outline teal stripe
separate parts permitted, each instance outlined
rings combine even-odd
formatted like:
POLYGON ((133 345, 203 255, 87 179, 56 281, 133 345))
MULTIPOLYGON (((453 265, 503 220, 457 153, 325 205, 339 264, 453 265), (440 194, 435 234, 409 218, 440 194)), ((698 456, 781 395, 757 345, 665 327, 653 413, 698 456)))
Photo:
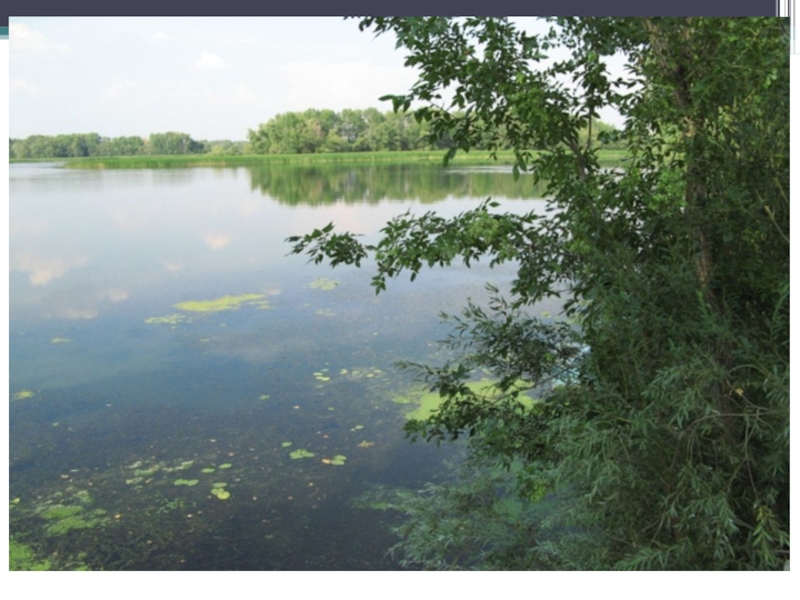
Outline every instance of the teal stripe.
POLYGON ((9 37, 9 27, 0 27, 0 39, 8 39, 9 37))

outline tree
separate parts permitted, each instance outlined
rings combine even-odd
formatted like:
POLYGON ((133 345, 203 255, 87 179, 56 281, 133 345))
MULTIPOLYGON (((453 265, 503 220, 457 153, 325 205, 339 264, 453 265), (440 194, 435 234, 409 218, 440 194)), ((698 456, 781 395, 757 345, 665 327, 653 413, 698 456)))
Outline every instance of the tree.
POLYGON ((782 569, 789 552, 789 146, 787 29, 780 19, 648 18, 551 18, 547 34, 527 34, 505 18, 363 18, 360 28, 394 33, 421 77, 407 94, 387 96, 396 111, 408 111, 413 101, 425 103, 413 115, 427 126, 432 143, 449 133, 453 143, 444 160, 483 143, 495 150, 507 142, 516 153, 515 175, 529 170, 537 181, 546 181, 551 210, 547 216, 506 214, 491 200, 452 219, 406 213, 388 223, 378 244, 364 247, 354 234, 327 227, 291 239, 294 253, 307 253, 314 262, 360 264, 370 253, 378 266, 372 283, 378 293, 399 273, 460 261, 518 262, 509 298, 496 293, 488 308, 469 304, 461 315, 451 317, 455 330, 448 342, 459 358, 440 366, 410 365, 444 398, 440 408, 427 420, 406 425, 409 436, 441 441, 468 436, 473 457, 516 470, 515 482, 502 492, 524 504, 554 497, 561 499, 531 543, 530 568, 782 569), (596 138, 621 144, 630 154, 623 172, 603 170, 598 163, 596 138), (602 106, 615 106, 627 121, 617 136, 591 128, 602 106), (476 367, 493 371, 500 394, 480 395, 466 385, 476 367), (529 308, 541 299, 564 297, 564 314, 557 320, 532 317, 529 308), (619 52, 627 59, 627 75, 612 79, 604 59, 619 52), (524 381, 539 400, 528 407, 520 401, 519 381, 524 381), (557 47, 569 50, 569 58, 546 61, 557 47), (443 89, 452 89, 452 102, 442 104, 443 89))

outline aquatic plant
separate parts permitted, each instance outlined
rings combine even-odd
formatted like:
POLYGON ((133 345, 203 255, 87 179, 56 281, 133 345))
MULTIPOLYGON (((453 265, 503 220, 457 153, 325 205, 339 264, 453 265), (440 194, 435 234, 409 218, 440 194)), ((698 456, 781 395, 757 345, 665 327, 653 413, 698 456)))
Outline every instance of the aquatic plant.
POLYGON ((200 481, 197 479, 193 479, 189 480, 185 479, 178 479, 174 481, 174 485, 178 486, 182 485, 190 487, 197 485, 200 481))
POLYGON ((70 339, 58 337, 55 337, 51 339, 50 343, 53 344, 59 344, 70 343, 71 341, 70 339))
POLYGON ((230 498, 231 494, 230 492, 226 490, 222 487, 213 487, 210 493, 218 498, 218 499, 223 500, 230 498))
POLYGON ((10 537, 9 544, 9 571, 44 571, 51 570, 52 566, 49 560, 38 560, 34 551, 28 546, 10 537))
POLYGON ((259 396, 259 400, 260 400, 264 401, 269 399, 271 395, 267 394, 263 394, 259 396))
POLYGON ((310 458, 315 456, 315 453, 310 452, 304 449, 299 449, 292 451, 289 455, 291 459, 295 459, 310 458))
POLYGON ((207 474, 215 472, 215 469, 211 467, 207 467, 202 469, 201 468, 201 473, 207 474))
POLYGON ((232 467, 232 464, 230 463, 225 463, 218 465, 218 468, 221 469, 228 469, 232 467))
POLYGON ((33 391, 24 389, 12 395, 12 400, 18 400, 27 399, 32 397, 36 394, 33 391))
POLYGON ((327 278, 321 278, 316 279, 309 283, 308 288, 311 289, 316 289, 325 291, 329 291, 335 289, 339 285, 339 281, 327 278))
POLYGON ((213 300, 197 301, 188 301, 175 304, 174 308, 188 312, 209 313, 231 310, 238 310, 244 303, 256 303, 253 301, 258 301, 257 305, 261 308, 268 307, 264 294, 243 294, 238 296, 227 295, 213 300))
POLYGON ((292 442, 286 441, 281 443, 281 447, 286 448, 291 446, 292 444, 292 442))
POLYGON ((188 323, 192 321, 191 318, 181 314, 173 314, 159 317, 152 317, 144 319, 144 322, 150 324, 165 324, 173 326, 183 323, 188 323))

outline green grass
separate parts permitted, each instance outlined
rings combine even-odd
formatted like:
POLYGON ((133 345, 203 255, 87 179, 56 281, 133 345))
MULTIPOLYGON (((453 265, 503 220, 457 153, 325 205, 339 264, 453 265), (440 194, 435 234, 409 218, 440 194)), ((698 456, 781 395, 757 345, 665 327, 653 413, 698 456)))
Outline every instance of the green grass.
MULTIPOLYGON (((445 151, 408 151, 398 152, 382 151, 374 152, 273 155, 207 155, 101 157, 62 159, 47 159, 63 161, 65 167, 83 169, 121 169, 207 167, 231 167, 265 165, 303 165, 307 166, 329 164, 441 164, 445 151)), ((450 164, 458 166, 511 165, 515 159, 512 151, 501 151, 497 153, 497 160, 492 159, 487 151, 473 151, 469 153, 459 152, 450 164)), ((618 165, 627 153, 620 150, 607 150, 600 153, 601 163, 607 166, 618 165)), ((29 162, 25 161, 12 160, 12 162, 29 162)))

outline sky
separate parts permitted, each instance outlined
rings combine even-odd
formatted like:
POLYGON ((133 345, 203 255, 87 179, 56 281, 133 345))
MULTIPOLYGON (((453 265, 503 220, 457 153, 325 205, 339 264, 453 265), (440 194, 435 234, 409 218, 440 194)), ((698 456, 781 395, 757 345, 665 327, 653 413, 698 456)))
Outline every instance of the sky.
MULTIPOLYGON (((48 135, 95 132, 108 137, 175 131, 189 133, 194 139, 246 140, 247 132, 279 113, 310 108, 340 110, 345 108, 391 110, 391 103, 378 101, 379 96, 407 91, 416 79, 416 71, 403 66, 404 56, 391 34, 376 37, 370 31, 359 32, 357 20, 323 17, 176 18, 11 17, 9 28, 9 135, 14 139, 36 134, 48 135)), ((600 114, 604 120, 622 126, 617 114, 600 114)))

